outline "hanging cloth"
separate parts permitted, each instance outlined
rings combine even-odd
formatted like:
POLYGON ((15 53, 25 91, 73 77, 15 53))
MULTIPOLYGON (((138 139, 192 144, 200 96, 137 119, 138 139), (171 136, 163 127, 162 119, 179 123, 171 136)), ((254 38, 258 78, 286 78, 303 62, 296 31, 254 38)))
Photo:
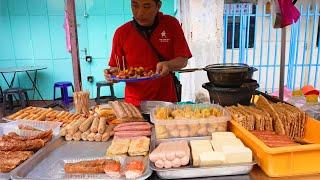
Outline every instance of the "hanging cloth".
POLYGON ((292 0, 272 0, 273 10, 274 28, 281 28, 285 27, 294 23, 298 20, 300 16, 300 12, 299 11, 294 5, 295 1, 293 4, 292 0))
POLYGON ((66 43, 67 51, 71 53, 71 44, 70 29, 68 15, 67 11, 65 10, 64 26, 66 38, 66 43))

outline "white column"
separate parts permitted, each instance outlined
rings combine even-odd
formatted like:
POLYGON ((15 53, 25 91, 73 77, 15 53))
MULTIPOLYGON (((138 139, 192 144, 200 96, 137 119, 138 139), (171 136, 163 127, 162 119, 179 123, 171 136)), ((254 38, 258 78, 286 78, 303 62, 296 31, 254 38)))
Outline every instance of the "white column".
MULTIPOLYGON (((187 68, 201 68, 207 65, 221 62, 223 53, 223 24, 224 0, 184 0, 180 2, 180 19, 190 47, 192 52, 193 56, 189 61, 187 68)), ((180 74, 183 89, 182 90, 182 101, 187 101, 189 100, 194 101, 197 93, 201 92, 205 93, 209 97, 207 90, 202 88, 202 84, 208 82, 208 79, 205 71, 199 71, 194 73, 184 73, 180 74)))

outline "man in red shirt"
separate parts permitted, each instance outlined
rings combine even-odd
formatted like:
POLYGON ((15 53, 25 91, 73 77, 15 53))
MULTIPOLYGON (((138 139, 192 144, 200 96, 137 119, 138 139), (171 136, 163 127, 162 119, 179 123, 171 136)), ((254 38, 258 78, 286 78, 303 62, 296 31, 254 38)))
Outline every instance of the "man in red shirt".
MULTIPOLYGON (((134 18, 133 21, 127 22, 116 30, 113 40, 112 50, 109 64, 111 71, 115 70, 117 67, 116 57, 118 57, 122 63, 122 58, 124 56, 126 68, 131 67, 144 67, 145 70, 152 70, 160 75, 161 77, 153 80, 137 82, 127 82, 125 89, 125 101, 131 103, 136 106, 139 106, 141 101, 148 100, 153 100, 173 102, 177 102, 176 90, 171 72, 177 70, 184 68, 187 64, 188 59, 192 57, 192 56, 180 25, 178 21, 173 17, 159 12, 162 4, 160 0, 131 0, 131 6, 134 18), (163 58, 160 62, 159 56, 163 58), (148 40, 151 44, 151 47, 148 42, 148 40)), ((109 75, 105 74, 106 79, 110 82, 112 82, 109 75)), ((122 70, 122 64, 120 62, 122 70)))

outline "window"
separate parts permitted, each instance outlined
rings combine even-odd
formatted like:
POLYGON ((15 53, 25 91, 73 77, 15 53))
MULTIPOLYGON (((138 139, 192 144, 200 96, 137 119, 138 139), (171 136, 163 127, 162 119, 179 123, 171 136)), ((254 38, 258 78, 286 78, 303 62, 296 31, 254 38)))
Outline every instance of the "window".
POLYGON ((318 29, 317 36, 316 47, 318 47, 319 43, 319 39, 320 31, 319 33, 320 29, 320 20, 318 23, 318 29))
POLYGON ((242 43, 244 43, 244 48, 245 46, 246 48, 248 43, 248 48, 253 48, 254 44, 255 18, 257 17, 253 16, 252 16, 248 19, 247 13, 248 14, 255 14, 256 12, 256 6, 250 3, 244 3, 240 4, 226 4, 225 6, 225 17, 228 17, 227 24, 225 27, 227 26, 227 49, 232 49, 233 33, 234 35, 234 48, 239 48, 240 38, 241 35, 242 39, 242 43), (242 24, 240 24, 241 16, 240 18, 241 7, 242 9, 242 14, 243 12, 242 20, 242 24), (235 14, 235 19, 234 19, 233 18, 233 14, 235 14), (233 28, 233 20, 234 20, 234 25, 234 29, 233 28), (249 37, 247 37, 248 35, 249 33, 249 37), (239 26, 241 25, 242 27, 239 26), (246 41, 248 40, 249 42, 246 41))

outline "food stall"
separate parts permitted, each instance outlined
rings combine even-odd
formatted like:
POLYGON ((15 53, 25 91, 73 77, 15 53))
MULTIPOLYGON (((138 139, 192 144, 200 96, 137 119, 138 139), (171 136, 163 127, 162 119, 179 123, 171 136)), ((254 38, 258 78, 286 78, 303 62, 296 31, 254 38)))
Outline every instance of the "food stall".
MULTIPOLYGON (((166 102, 146 102, 142 103, 141 109, 122 101, 110 101, 106 104, 89 107, 87 92, 76 92, 74 104, 75 109, 71 112, 54 110, 50 108, 28 107, 3 118, 6 122, 0 125, 1 137, 0 141, 1 159, 4 159, 1 166, 1 177, 15 179, 99 179, 103 178, 130 179, 142 179, 153 178, 167 179, 200 178, 206 177, 268 179, 272 177, 313 177, 317 178, 320 171, 319 165, 320 141, 317 131, 320 127, 320 122, 311 118, 298 108, 262 93, 251 90, 244 92, 246 98, 249 93, 253 98, 248 101, 237 98, 223 106, 216 104, 174 104, 166 102), (150 115, 150 121, 146 121, 142 113, 150 115)), ((238 73, 239 71, 232 70, 240 67, 227 65, 229 70, 225 71, 225 67, 221 66, 217 69, 224 69, 221 73, 238 73)), ((211 84, 220 88, 239 89, 239 87, 222 87, 211 81, 205 84, 211 84)), ((243 79, 238 86, 252 80, 245 74, 243 79)), ((220 99, 221 105, 225 99, 220 99)), ((217 101, 211 98, 212 103, 217 101)))

